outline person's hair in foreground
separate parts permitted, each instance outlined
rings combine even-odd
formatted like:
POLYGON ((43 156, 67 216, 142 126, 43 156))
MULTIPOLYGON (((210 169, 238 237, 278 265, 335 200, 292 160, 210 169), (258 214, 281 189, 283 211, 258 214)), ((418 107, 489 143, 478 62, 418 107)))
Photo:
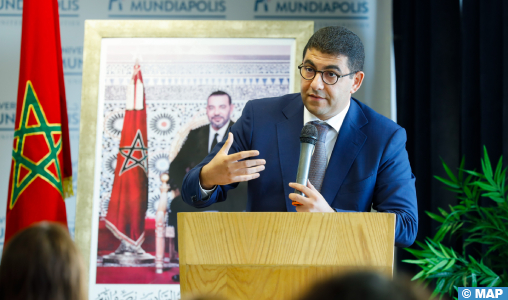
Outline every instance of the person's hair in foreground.
POLYGON ((361 299, 364 300, 417 300, 430 299, 430 294, 426 289, 416 286, 412 283, 408 283, 398 280, 393 281, 386 277, 372 272, 354 272, 332 277, 318 283, 313 286, 307 292, 300 300, 326 300, 330 299, 351 300, 361 299))
POLYGON ((304 59, 308 49, 315 49, 325 54, 338 55, 343 55, 348 57, 348 66, 350 72, 354 72, 363 71, 363 68, 365 57, 364 47, 362 42, 356 34, 344 27, 340 26, 331 26, 322 28, 315 32, 309 40, 304 48, 303 55, 304 59))
POLYGON ((66 228, 59 224, 55 223, 42 222, 25 229, 17 234, 9 241, 4 249, 0 266, 0 300, 65 300, 69 299, 78 300, 86 300, 87 296, 83 263, 77 249, 66 228))

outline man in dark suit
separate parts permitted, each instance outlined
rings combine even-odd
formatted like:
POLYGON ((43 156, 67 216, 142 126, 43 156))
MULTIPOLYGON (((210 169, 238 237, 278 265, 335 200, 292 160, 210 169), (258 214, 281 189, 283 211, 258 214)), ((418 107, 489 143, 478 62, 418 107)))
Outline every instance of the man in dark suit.
MULTIPOLYGON (((187 172, 198 164, 214 148, 217 143, 221 141, 234 122, 230 120, 230 116, 234 108, 230 95, 222 91, 215 91, 208 97, 206 110, 208 119, 210 123, 190 131, 185 142, 175 158, 171 163, 169 168, 170 186, 177 196, 172 200, 168 217, 168 224, 175 227, 175 233, 177 230, 177 212, 187 212, 208 211, 212 210, 221 211, 243 211, 246 209, 247 196, 247 188, 246 184, 242 184, 239 189, 229 196, 236 201, 231 201, 218 203, 208 208, 196 208, 189 206, 183 202, 179 192, 184 177, 187 172)), ((175 247, 178 252, 178 243, 175 239, 175 247)))
POLYGON ((309 40, 304 50, 302 63, 299 67, 301 76, 301 93, 274 98, 251 101, 247 103, 240 118, 231 128, 227 140, 222 142, 199 164, 187 174, 182 185, 182 196, 185 202, 196 207, 203 207, 225 200, 227 193, 240 182, 248 181, 248 211, 348 212, 355 211, 362 212, 371 211, 371 207, 378 211, 396 214, 395 242, 397 246, 409 246, 414 242, 418 225, 415 178, 411 171, 405 146, 406 140, 405 129, 351 97, 362 85, 364 77, 363 69, 364 51, 362 42, 354 33, 343 27, 335 26, 320 29, 309 40), (313 157, 307 186, 295 183, 299 157, 300 131, 306 122, 312 122, 319 131, 319 137, 313 157), (306 197, 293 193, 294 188, 303 193, 306 197), (292 201, 299 202, 299 206, 293 206, 292 201))
POLYGON ((181 149, 175 158, 171 163, 169 170, 169 174, 171 182, 171 189, 175 190, 180 188, 184 177, 186 173, 200 162, 207 156, 210 151, 217 143, 221 141, 227 131, 234 123, 230 120, 230 116, 234 108, 229 94, 222 91, 216 91, 211 94, 207 100, 206 114, 210 123, 190 131, 181 149))

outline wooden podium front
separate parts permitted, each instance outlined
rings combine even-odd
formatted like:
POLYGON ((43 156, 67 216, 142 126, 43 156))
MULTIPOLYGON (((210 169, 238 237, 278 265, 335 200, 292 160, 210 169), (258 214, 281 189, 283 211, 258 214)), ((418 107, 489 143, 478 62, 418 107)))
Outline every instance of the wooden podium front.
POLYGON ((223 296, 229 299, 294 299, 313 283, 332 274, 353 270, 366 269, 382 273, 391 277, 393 272, 395 223, 395 215, 387 213, 290 213, 286 212, 254 213, 241 213, 198 212, 198 213, 178 213, 181 293, 183 297, 202 294, 223 296))

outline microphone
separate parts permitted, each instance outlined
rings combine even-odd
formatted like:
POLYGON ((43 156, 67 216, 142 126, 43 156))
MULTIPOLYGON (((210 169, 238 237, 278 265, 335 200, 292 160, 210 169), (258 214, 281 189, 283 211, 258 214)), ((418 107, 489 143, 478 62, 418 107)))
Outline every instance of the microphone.
MULTIPOLYGON (((301 132, 300 139, 300 155, 298 168, 296 182, 305 186, 307 186, 308 179, 308 175, 312 156, 318 137, 318 132, 315 126, 311 124, 306 124, 303 128, 301 132)), ((292 200, 292 205, 297 206, 302 205, 298 202, 292 200)), ((295 189, 295 193, 304 196, 301 192, 295 189)))

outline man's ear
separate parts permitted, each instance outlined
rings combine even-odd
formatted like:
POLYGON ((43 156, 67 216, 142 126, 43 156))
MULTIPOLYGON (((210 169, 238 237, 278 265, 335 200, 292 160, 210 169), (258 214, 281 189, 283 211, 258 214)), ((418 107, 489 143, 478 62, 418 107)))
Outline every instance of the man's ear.
POLYGON ((232 113, 234 109, 234 104, 230 104, 230 113, 232 113))
POLYGON ((364 77, 364 73, 363 71, 359 71, 354 75, 353 80, 353 84, 350 91, 351 94, 355 93, 360 87, 363 81, 364 77))

